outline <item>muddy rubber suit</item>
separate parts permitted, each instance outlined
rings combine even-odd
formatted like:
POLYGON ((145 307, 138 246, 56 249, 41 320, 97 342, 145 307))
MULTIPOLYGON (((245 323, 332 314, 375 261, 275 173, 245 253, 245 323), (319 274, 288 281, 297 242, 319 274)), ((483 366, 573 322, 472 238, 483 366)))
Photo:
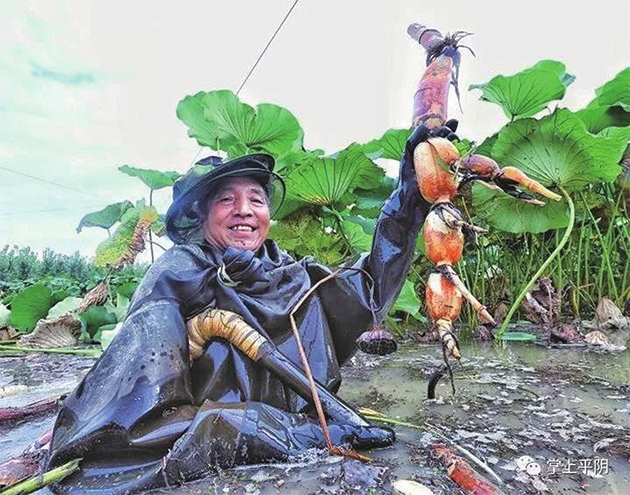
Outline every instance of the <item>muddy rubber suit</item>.
MULTIPOLYGON (((311 405, 268 370, 256 364, 222 338, 210 340, 202 356, 190 363, 185 321, 207 307, 231 310, 274 342, 280 352, 301 368, 297 347, 291 331, 288 315, 297 302, 313 284, 332 272, 308 257, 296 262, 269 239, 256 253, 229 248, 223 252, 186 237, 186 229, 171 228, 169 235, 177 243, 153 264, 135 293, 122 329, 75 390, 65 399, 56 422, 50 450, 49 469, 81 456, 81 470, 52 487, 56 493, 132 493, 200 478, 220 468, 285 459, 314 447, 325 447, 323 433, 312 413, 311 405), (217 274, 222 266, 230 283, 217 274)), ((376 228, 372 250, 354 264, 370 273, 375 286, 363 272, 346 271, 321 286, 305 303, 295 317, 315 379, 334 394, 341 384, 340 367, 356 350, 355 339, 372 324, 371 297, 378 317, 383 317, 397 298, 412 260, 416 238, 429 207, 417 191, 412 163, 412 149, 428 133, 420 127, 411 137, 401 160, 399 184, 383 207, 376 228)), ((384 427, 340 423, 331 418, 330 431, 334 444, 348 444, 357 449, 387 446, 394 441, 393 431, 384 427)))

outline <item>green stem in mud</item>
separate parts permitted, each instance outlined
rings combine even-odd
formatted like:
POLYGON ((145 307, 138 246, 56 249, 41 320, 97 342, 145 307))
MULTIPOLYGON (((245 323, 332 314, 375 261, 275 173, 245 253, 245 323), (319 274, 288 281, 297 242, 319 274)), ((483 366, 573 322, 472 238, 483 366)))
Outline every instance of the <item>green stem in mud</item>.
POLYGON ((40 348, 22 347, 11 345, 0 345, 0 352, 11 352, 9 351, 28 353, 35 353, 39 352, 46 353, 67 354, 72 355, 81 355, 97 357, 103 352, 98 349, 74 349, 52 348, 40 348))
POLYGON ((511 319, 522 301, 551 263, 560 252, 567 242, 573 229, 575 218, 575 207, 572 200, 564 188, 560 186, 559 188, 567 202, 569 206, 569 223, 561 240, 555 249, 536 272, 515 300, 510 308, 495 337, 496 340, 501 340, 511 319))
POLYGON ((56 482, 60 481, 79 469, 79 464, 82 459, 76 459, 47 472, 42 475, 37 475, 20 482, 2 491, 2 495, 19 495, 32 493, 44 487, 56 482))
POLYGON ((385 416, 377 415, 363 414, 364 411, 358 411, 362 413, 366 419, 383 423, 390 424, 397 426, 403 426, 418 429, 425 431, 428 429, 417 425, 410 423, 392 419, 385 416))

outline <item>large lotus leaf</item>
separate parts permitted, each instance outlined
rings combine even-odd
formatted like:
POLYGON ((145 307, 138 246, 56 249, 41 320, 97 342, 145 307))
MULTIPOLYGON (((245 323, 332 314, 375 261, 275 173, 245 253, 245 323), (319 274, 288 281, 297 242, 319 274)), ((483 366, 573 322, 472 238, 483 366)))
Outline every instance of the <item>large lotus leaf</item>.
POLYGON ((86 214, 80 221, 80 222, 76 230, 79 234, 84 227, 100 227, 106 229, 108 229, 114 225, 128 209, 133 207, 133 204, 127 200, 121 202, 108 205, 103 209, 99 211, 86 214))
POLYGON ((513 233, 521 233, 525 232, 538 233, 553 229, 565 228, 569 221, 569 212, 567 204, 563 201, 559 202, 548 200, 544 206, 533 205, 517 199, 504 193, 491 190, 480 184, 474 183, 473 188, 473 208, 477 216, 486 220, 492 229, 513 233))
POLYGON ((229 90, 218 90, 186 97, 178 104, 177 115, 189 128, 189 136, 196 138, 199 144, 216 150, 229 151, 230 158, 242 153, 244 149, 269 153, 274 156, 279 156, 288 151, 301 149, 303 140, 303 132, 297 120, 288 110, 273 104, 259 104, 255 109, 248 105, 240 102, 237 96, 229 90))
POLYGON ((630 112, 623 110, 620 106, 614 107, 603 107, 589 108, 578 111, 576 114, 585 124, 588 131, 594 134, 598 133, 602 130, 609 127, 623 127, 630 126, 630 112))
POLYGON ((167 187, 172 187, 175 180, 181 176, 178 172, 170 171, 165 172, 149 169, 144 169, 128 166, 130 165, 123 165, 117 169, 130 176, 139 178, 140 180, 152 190, 158 190, 167 187))
POLYGON ((481 100, 499 104, 510 119, 528 117, 532 116, 544 109, 551 101, 563 99, 567 86, 574 81, 575 77, 565 72, 565 65, 561 62, 550 60, 542 60, 532 67, 511 76, 498 75, 486 83, 469 85, 469 90, 476 89, 482 90, 481 100))
POLYGON ((121 219, 119 226, 110 238, 100 243, 97 248, 94 260, 94 264, 98 267, 119 267, 125 264, 133 262, 138 253, 144 249, 144 237, 153 222, 158 219, 158 214, 154 206, 145 206, 141 203, 126 212, 121 219))
POLYGON ((558 109, 550 115, 539 120, 529 119, 520 120, 505 126, 500 132, 492 151, 493 157, 504 166, 511 165, 520 169, 530 177, 546 186, 556 185, 571 189, 577 189, 592 183, 613 181, 620 173, 619 162, 626 145, 625 140, 618 138, 609 138, 602 136, 595 136, 586 131, 584 124, 575 114, 566 109, 558 109))
POLYGON ((366 189, 379 186, 384 175, 384 171, 370 160, 361 150, 361 145, 353 144, 341 151, 336 157, 312 158, 310 162, 295 169, 287 175, 286 180, 288 197, 317 205, 331 205, 338 201, 347 193, 357 188, 366 189))
POLYGON ((402 311, 410 315, 414 316, 418 315, 421 306, 421 302, 417 295, 413 284, 410 280, 406 279, 403 285, 402 290, 392 308, 392 311, 402 311))
POLYGON ((409 129, 389 129, 379 138, 362 145, 362 151, 371 159, 385 158, 399 161, 405 148, 405 143, 413 131, 409 129))
POLYGON ((614 78, 595 90, 596 95, 595 99, 588 104, 587 108, 607 107, 616 106, 620 106, 626 111, 630 111, 630 66, 619 72, 614 78))
POLYGON ((10 324, 21 331, 25 332, 34 329, 38 320, 45 317, 54 303, 51 290, 43 285, 36 284, 26 288, 16 295, 11 304, 10 324))
POLYGON ((188 136, 196 139, 200 146, 207 146, 214 150, 220 150, 218 139, 219 133, 216 123, 212 121, 206 121, 204 114, 204 99, 207 93, 205 92, 199 92, 194 95, 189 95, 179 102, 176 111, 176 115, 182 122, 188 126, 188 136))

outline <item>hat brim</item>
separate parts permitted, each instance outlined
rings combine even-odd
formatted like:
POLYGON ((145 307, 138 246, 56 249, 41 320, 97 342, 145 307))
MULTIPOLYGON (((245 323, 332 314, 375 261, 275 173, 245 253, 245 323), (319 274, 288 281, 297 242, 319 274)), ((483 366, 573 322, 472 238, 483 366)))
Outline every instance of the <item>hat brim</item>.
POLYGON ((262 154, 253 154, 235 159, 222 165, 216 174, 212 172, 200 177, 199 181, 173 201, 166 214, 165 219, 167 234, 171 240, 177 244, 189 242, 197 242, 203 240, 200 229, 199 203, 212 192, 213 185, 224 179, 234 177, 251 177, 260 182, 266 190, 269 198, 269 203, 270 216, 273 218, 280 208, 284 200, 285 192, 285 185, 283 179, 277 174, 273 172, 275 161, 270 155, 262 154))

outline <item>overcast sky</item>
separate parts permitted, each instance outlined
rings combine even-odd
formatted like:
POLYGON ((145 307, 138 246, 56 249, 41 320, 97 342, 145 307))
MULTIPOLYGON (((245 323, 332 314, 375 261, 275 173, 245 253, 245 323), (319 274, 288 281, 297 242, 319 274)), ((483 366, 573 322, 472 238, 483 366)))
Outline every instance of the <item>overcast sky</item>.
MULTIPOLYGON (((0 0, 0 248, 6 244, 90 255, 107 234, 101 229, 74 230, 84 214, 125 199, 137 200, 148 195, 142 183, 116 170, 121 165, 185 172, 201 150, 174 113, 178 102, 188 94, 219 89, 237 89, 295 0, 252 0, 104 1, 0 0)), ((572 0, 518 1, 501 0, 399 1, 300 0, 239 96, 252 106, 265 101, 290 109, 304 128, 306 147, 335 151, 354 141, 365 142, 379 136, 390 127, 409 127, 413 91, 424 66, 424 53, 406 34, 407 25, 417 22, 446 32, 460 30, 475 33, 464 41, 476 52, 476 58, 463 50, 460 79, 463 115, 452 96, 450 116, 460 119, 460 136, 479 140, 500 128, 506 120, 498 106, 478 101, 480 91, 467 89, 470 84, 486 82, 495 75, 516 73, 545 58, 565 62, 568 72, 577 77, 562 105, 576 110, 592 99, 594 90, 630 64, 630 1, 602 0, 580 4, 572 0)), ((155 201, 161 213, 167 209, 170 197, 159 193, 155 201)))

